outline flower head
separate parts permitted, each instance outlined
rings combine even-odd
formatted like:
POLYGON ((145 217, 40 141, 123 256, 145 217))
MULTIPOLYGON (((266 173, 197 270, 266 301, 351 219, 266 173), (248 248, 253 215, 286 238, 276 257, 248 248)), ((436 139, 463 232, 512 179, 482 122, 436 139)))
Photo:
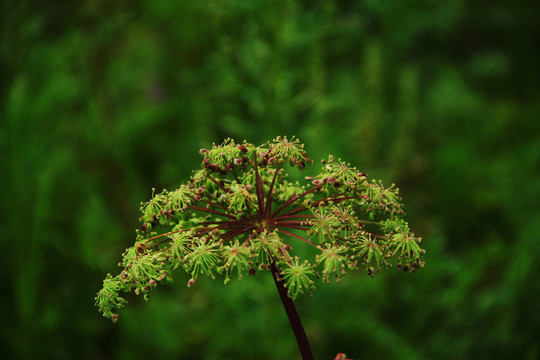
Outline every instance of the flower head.
POLYGON ((190 274, 189 286, 195 286, 195 280, 204 275, 210 277, 223 276, 227 284, 236 273, 239 280, 244 275, 267 269, 276 269, 288 290, 289 296, 293 298, 314 288, 314 278, 321 277, 326 283, 333 277, 339 280, 346 271, 363 267, 371 275, 394 264, 408 273, 424 266, 423 257, 425 252, 403 218, 404 214, 396 186, 385 188, 380 181, 368 181, 366 174, 339 159, 330 156, 324 160, 321 174, 306 177, 305 185, 289 181, 285 170, 289 167, 303 168, 312 162, 297 138, 278 137, 272 141, 256 146, 245 141, 238 145, 232 138, 199 152, 203 157, 201 169, 177 189, 171 191, 163 190, 141 206, 141 226, 134 246, 126 250, 121 263, 122 271, 115 277, 108 275, 95 301, 104 315, 116 321, 118 312, 127 303, 119 293, 132 291, 149 299, 149 294, 158 283, 171 279, 172 271, 182 268, 190 274), (314 259, 302 258, 293 250, 298 241, 312 246, 318 251, 314 259))

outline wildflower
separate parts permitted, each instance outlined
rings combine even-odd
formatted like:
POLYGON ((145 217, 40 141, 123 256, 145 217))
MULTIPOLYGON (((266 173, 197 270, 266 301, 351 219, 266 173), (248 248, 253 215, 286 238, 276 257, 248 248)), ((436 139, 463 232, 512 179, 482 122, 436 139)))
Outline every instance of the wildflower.
POLYGON ((339 281, 346 271, 362 267, 372 276, 395 262, 401 270, 411 272, 424 266, 423 257, 425 252, 420 246, 420 238, 415 237, 404 220, 401 202, 396 186, 385 187, 376 180, 368 181, 366 174, 347 163, 330 155, 322 164, 322 170, 318 175, 306 176, 304 184, 288 181, 286 172, 287 166, 302 168, 314 161, 309 159, 302 143, 296 138, 279 137, 258 146, 245 142, 237 144, 231 139, 198 152, 203 156, 201 169, 196 171, 190 179, 175 190, 152 193, 152 198, 141 206, 141 230, 137 232, 136 244, 124 252, 120 275, 116 277, 108 275, 95 301, 104 315, 114 321, 118 319, 117 312, 127 303, 119 294, 126 291, 144 295, 146 301, 160 282, 170 281, 173 270, 182 269, 191 275, 187 287, 192 287, 200 276, 212 277, 224 276, 227 284, 235 273, 240 281, 243 274, 254 275, 258 271, 270 270, 279 286, 283 286, 290 299, 314 289, 316 278, 321 277, 324 282, 329 282, 332 277, 339 281), (302 258, 293 250, 295 242, 302 242, 314 247, 317 253, 312 259, 302 258))

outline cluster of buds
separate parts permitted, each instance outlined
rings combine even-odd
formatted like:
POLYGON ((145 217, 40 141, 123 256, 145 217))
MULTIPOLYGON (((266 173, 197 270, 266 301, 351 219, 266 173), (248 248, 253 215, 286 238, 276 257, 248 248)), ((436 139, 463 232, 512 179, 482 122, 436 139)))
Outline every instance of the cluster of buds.
POLYGON ((188 287, 194 286, 201 275, 212 277, 223 276, 226 284, 236 275, 240 280, 243 274, 250 275, 271 269, 284 283, 291 298, 314 289, 315 277, 327 282, 334 277, 338 282, 347 271, 362 268, 372 277, 381 269, 395 266, 409 273, 422 267, 425 252, 403 218, 404 213, 397 189, 393 186, 386 188, 380 182, 367 180, 366 174, 339 159, 330 156, 322 162, 322 171, 317 175, 305 177, 305 184, 293 183, 287 180, 286 166, 302 169, 313 161, 308 157, 303 145, 296 138, 278 137, 271 141, 258 146, 245 142, 237 145, 232 138, 199 152, 203 157, 201 169, 194 172, 189 181, 172 191, 165 190, 141 206, 141 231, 137 231, 137 240, 134 246, 124 252, 123 269, 117 277, 107 276, 96 302, 105 316, 117 320, 117 311, 126 304, 119 294, 132 291, 149 299, 149 293, 162 281, 170 278, 172 271, 183 268, 190 276, 188 287), (302 242, 314 247, 317 252, 314 258, 304 258, 294 251, 294 242, 302 242))

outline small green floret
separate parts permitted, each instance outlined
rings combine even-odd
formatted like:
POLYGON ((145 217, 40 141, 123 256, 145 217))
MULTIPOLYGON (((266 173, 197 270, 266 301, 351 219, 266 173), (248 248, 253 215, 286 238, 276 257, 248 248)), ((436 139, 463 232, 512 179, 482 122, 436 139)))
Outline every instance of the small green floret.
POLYGON ((286 284, 289 296, 294 299, 301 293, 310 292, 314 287, 314 281, 310 278, 315 275, 313 269, 306 259, 302 263, 299 257, 295 257, 293 262, 283 269, 281 273, 286 284))
POLYGON ((236 270, 238 275, 238 279, 241 280, 244 272, 248 270, 252 261, 253 254, 251 253, 250 248, 243 246, 236 240, 233 244, 229 245, 223 247, 223 256, 225 260, 224 264, 222 267, 226 275, 225 279, 225 283, 228 283, 232 277, 232 273, 236 270))
POLYGON ((103 316, 110 319, 114 322, 118 321, 118 316, 117 312, 122 309, 126 306, 128 301, 118 295, 119 291, 123 289, 122 282, 118 277, 113 277, 109 273, 106 278, 103 282, 103 288, 99 292, 95 299, 96 304, 99 308, 100 312, 102 312, 103 316))
POLYGON ((323 265, 323 269, 322 274, 322 278, 324 282, 329 282, 329 277, 334 275, 338 281, 342 278, 340 277, 345 274, 347 268, 351 269, 354 268, 352 264, 349 256, 347 256, 348 248, 345 246, 340 246, 336 245, 334 246, 327 244, 320 254, 316 258, 316 262, 323 265))
POLYGON ((204 274, 215 279, 215 273, 220 273, 220 269, 219 244, 211 241, 207 238, 195 240, 195 243, 188 254, 185 257, 186 263, 186 267, 190 273, 193 279, 197 279, 200 274, 204 274))

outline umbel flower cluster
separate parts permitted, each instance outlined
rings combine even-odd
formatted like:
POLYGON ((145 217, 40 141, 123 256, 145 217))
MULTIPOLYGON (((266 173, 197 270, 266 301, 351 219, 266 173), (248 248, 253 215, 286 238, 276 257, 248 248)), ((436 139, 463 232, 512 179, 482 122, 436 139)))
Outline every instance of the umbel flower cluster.
POLYGON ((135 245, 124 252, 120 266, 123 270, 116 276, 108 274, 96 298, 96 304, 104 316, 114 321, 118 320, 118 311, 128 303, 120 293, 133 291, 148 300, 150 292, 160 283, 170 281, 173 271, 181 268, 190 274, 189 287, 203 274, 210 277, 223 276, 226 284, 234 276, 241 280, 243 275, 273 269, 278 273, 291 298, 313 289, 315 277, 327 282, 332 278, 339 280, 347 270, 364 268, 371 277, 381 269, 394 266, 406 272, 411 272, 424 266, 423 257, 425 251, 419 246, 420 238, 414 236, 403 218, 404 214, 396 186, 386 188, 378 181, 368 179, 367 175, 332 155, 322 162, 322 170, 318 175, 305 177, 305 183, 288 181, 286 170, 289 166, 302 169, 311 162, 298 139, 278 138, 258 146, 245 141, 238 145, 231 138, 209 149, 201 149, 202 169, 195 171, 189 181, 173 191, 164 190, 142 205, 141 228, 137 232, 135 245), (312 258, 302 258, 294 249, 304 243, 314 248, 312 258))

